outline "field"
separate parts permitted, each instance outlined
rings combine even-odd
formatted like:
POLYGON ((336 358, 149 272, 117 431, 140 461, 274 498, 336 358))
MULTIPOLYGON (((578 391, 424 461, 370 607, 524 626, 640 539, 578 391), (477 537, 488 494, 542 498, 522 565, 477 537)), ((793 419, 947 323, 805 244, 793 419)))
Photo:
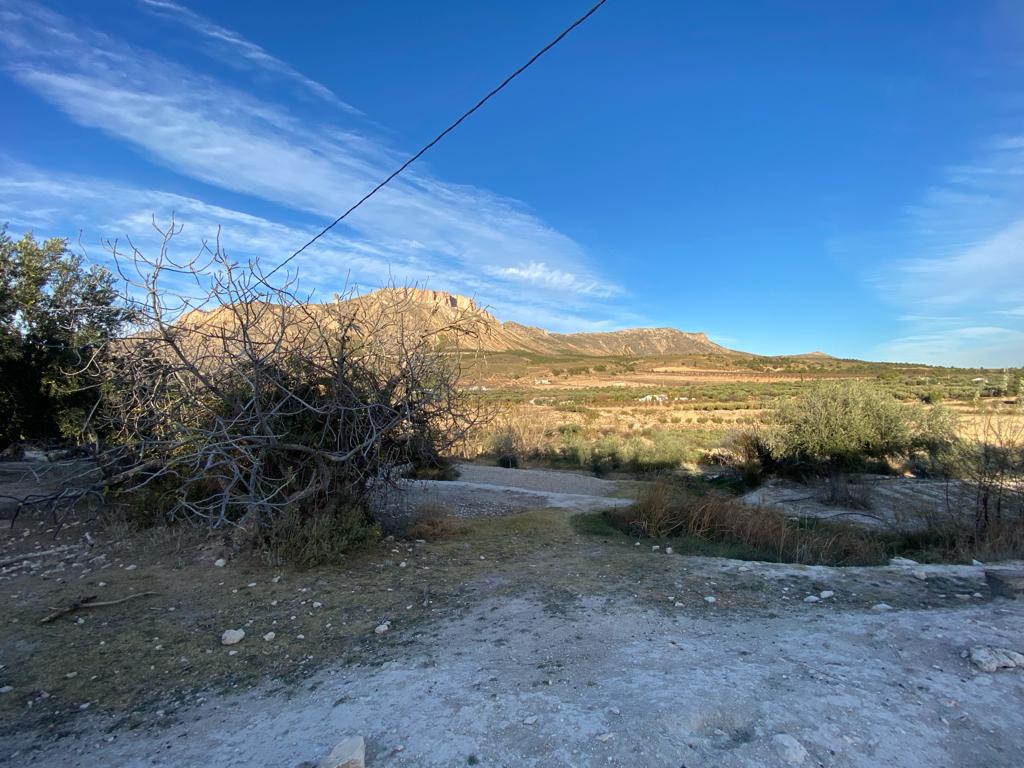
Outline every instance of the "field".
POLYGON ((833 379, 867 379, 905 403, 941 403, 958 414, 961 433, 970 437, 987 413, 1008 403, 1000 393, 1009 374, 1001 370, 947 368, 841 360, 822 355, 775 358, 737 354, 658 357, 559 357, 517 353, 490 353, 474 361, 467 374, 467 385, 498 413, 495 423, 477 433, 465 450, 470 457, 488 454, 494 434, 508 429, 517 435, 525 454, 534 462, 589 466, 593 451, 619 453, 636 468, 661 469, 699 464, 708 451, 726 445, 735 433, 764 423, 771 409, 781 400, 805 391, 816 382, 833 379))

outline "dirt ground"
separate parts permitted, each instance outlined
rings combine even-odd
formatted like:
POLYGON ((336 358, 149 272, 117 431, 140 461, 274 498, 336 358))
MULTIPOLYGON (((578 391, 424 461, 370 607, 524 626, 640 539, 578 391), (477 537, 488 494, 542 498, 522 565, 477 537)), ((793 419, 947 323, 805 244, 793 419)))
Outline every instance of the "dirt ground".
POLYGON ((538 509, 467 520, 442 541, 382 541, 337 567, 298 572, 250 555, 215 566, 210 542, 193 531, 134 531, 100 520, 77 519, 57 531, 47 518, 26 518, 2 535, 0 582, 6 610, 0 634, 0 763, 14 766, 295 765, 319 758, 348 733, 366 737, 368 766, 876 766, 1019 767, 1024 750, 1024 668, 982 673, 962 655, 976 645, 1024 650, 1024 602, 992 597, 980 566, 941 566, 858 568, 801 567, 669 554, 665 542, 636 542, 602 525, 600 517, 575 506, 553 506, 547 493, 613 499, 623 488, 573 474, 555 491, 551 473, 510 475, 488 472, 462 479, 461 495, 519 493, 538 509), (157 593, 105 608, 79 611, 42 626, 39 619, 83 594, 112 599, 148 591, 157 593), (240 644, 222 647, 219 636, 229 627, 246 630, 240 644))

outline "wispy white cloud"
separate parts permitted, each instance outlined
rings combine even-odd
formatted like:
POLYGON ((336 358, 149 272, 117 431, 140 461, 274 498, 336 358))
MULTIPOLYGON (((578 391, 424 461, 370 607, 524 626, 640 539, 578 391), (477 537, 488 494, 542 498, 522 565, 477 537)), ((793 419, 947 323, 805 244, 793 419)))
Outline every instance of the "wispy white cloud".
MULTIPOLYGON (((172 217, 184 230, 172 243, 172 251, 179 259, 196 253, 203 242, 217 241, 235 261, 259 260, 264 266, 275 264, 309 232, 293 223, 287 223, 212 204, 190 196, 130 186, 98 178, 49 173, 0 157, 0 207, 0 222, 9 221, 13 232, 62 233, 79 243, 93 262, 113 266, 104 241, 120 240, 120 249, 127 247, 127 241, 144 252, 154 252, 161 242, 153 223, 166 228, 172 217)), ((609 308, 601 320, 575 310, 571 301, 555 305, 542 295, 524 294, 518 281, 485 276, 440 263, 418 248, 393 248, 355 236, 331 232, 321 241, 319 249, 301 254, 292 265, 301 277, 299 289, 322 299, 343 290, 371 291, 392 281, 402 284, 413 283, 472 296, 502 319, 509 319, 558 331, 604 330, 636 324, 639 318, 625 309, 609 308)))
POLYGON ((882 293, 902 309, 903 335, 877 348, 885 359, 914 360, 927 362, 1002 365, 1020 365, 1024 360, 1024 326, 1016 318, 1024 318, 1024 206, 1024 137, 1012 136, 993 140, 974 163, 949 168, 942 183, 928 190, 920 203, 907 209, 905 256, 890 263, 873 278, 882 293))
MULTIPOLYGON (((171 199, 158 192, 136 192, 132 207, 93 197, 89 222, 81 220, 82 207, 69 196, 37 195, 20 209, 55 219, 73 213, 95 233, 100 222, 113 227, 148 226, 150 207, 166 213, 170 206, 205 229, 220 215, 226 228, 239 228, 236 244, 250 251, 261 247, 279 259, 306 240, 318 225, 360 197, 400 162, 402 156, 362 126, 342 125, 336 119, 269 102, 95 29, 84 28, 31 2, 0 1, 0 21, 7 30, 0 43, 8 52, 5 68, 18 81, 58 107, 74 121, 121 140, 179 175, 275 204, 281 209, 272 222, 203 203, 196 198, 171 199), (254 230, 247 240, 240 228, 254 230)), ((622 290, 598 276, 580 244, 547 225, 517 202, 475 187, 448 183, 421 171, 406 173, 373 198, 303 260, 303 276, 321 289, 350 270, 356 281, 379 284, 385 267, 407 279, 478 294, 491 303, 513 309, 529 307, 532 315, 544 307, 562 319, 619 315, 598 302, 622 290), (522 285, 530 285, 529 300, 523 297, 522 285)), ((302 76, 238 34, 218 28, 171 0, 143 0, 146 6, 243 52, 252 64, 294 79, 302 76)), ((50 182, 82 194, 82 185, 51 177, 50 182)), ((17 178, 7 177, 7 194, 17 189, 17 178)))
POLYGON ((358 110, 344 102, 327 87, 305 76, 283 61, 269 54, 266 50, 236 33, 217 24, 186 7, 170 0, 138 0, 142 6, 164 18, 170 19, 182 24, 194 33, 223 49, 228 54, 221 57, 227 63, 237 66, 241 63, 285 78, 299 85, 309 93, 325 101, 355 114, 363 114, 358 110))
POLYGON ((495 267, 487 269, 489 274, 518 281, 536 286, 548 287, 580 294, 607 297, 620 293, 621 289, 614 285, 599 282, 595 280, 581 280, 577 275, 550 267, 542 262, 529 262, 528 264, 508 267, 495 267))

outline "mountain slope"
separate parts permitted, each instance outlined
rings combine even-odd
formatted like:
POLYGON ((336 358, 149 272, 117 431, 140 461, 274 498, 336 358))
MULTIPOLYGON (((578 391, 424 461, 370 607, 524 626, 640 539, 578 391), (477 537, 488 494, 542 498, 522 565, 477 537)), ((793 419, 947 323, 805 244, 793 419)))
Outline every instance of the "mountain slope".
POLYGON ((417 289, 386 289, 349 300, 353 304, 369 311, 377 302, 394 301, 394 291, 403 297, 406 317, 425 330, 435 332, 458 317, 471 317, 480 325, 480 338, 473 343, 485 351, 498 352, 524 351, 552 355, 564 354, 602 356, 633 356, 682 355, 708 353, 729 354, 733 351, 714 343, 703 333, 689 333, 670 328, 636 328, 608 332, 552 333, 543 329, 512 322, 502 322, 467 297, 440 291, 417 289))

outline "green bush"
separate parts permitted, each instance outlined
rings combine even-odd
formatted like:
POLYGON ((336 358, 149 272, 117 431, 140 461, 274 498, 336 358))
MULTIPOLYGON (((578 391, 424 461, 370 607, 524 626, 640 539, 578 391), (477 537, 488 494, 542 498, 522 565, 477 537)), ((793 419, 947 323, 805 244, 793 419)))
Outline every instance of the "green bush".
POLYGON ((774 424, 768 435, 768 445, 773 459, 780 462, 806 466, 826 472, 830 476, 833 501, 844 500, 847 496, 846 473, 863 469, 869 461, 908 456, 917 450, 936 451, 953 440, 954 421, 950 413, 935 407, 923 411, 924 406, 902 405, 886 392, 865 381, 846 380, 819 383, 809 391, 780 404, 774 415, 774 424))

